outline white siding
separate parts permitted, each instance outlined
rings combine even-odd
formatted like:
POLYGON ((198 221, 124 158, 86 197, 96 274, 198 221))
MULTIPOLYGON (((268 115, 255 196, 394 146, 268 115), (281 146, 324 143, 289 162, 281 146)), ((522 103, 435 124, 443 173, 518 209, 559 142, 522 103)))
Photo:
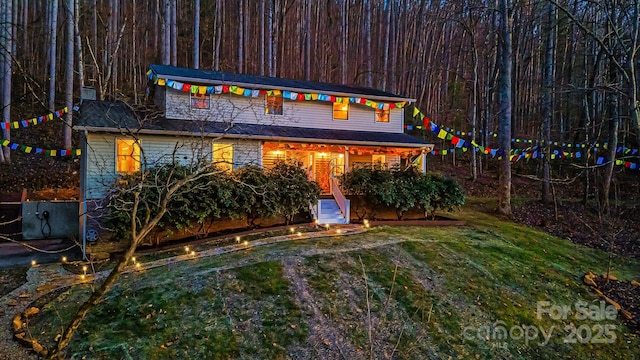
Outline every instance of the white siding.
POLYGON ((115 136, 111 134, 87 134, 87 151, 82 155, 87 157, 86 162, 86 182, 84 191, 85 199, 99 199, 106 195, 106 190, 113 182, 117 175, 115 171, 115 136))
MULTIPOLYGON (((153 167, 163 163, 169 163, 174 160, 185 165, 196 165, 198 160, 212 161, 212 139, 181 138, 166 136, 140 136, 140 140, 142 168, 147 167, 153 167)), ((90 134, 87 137, 86 166, 87 179, 84 191, 85 199, 99 199, 105 196, 109 187, 117 177, 115 161, 115 139, 123 136, 112 134, 90 134)), ((226 140, 219 140, 225 143, 234 144, 234 168, 247 164, 261 165, 260 153, 261 149, 261 142, 244 140, 226 140)))
POLYGON ((375 109, 359 104, 349 104, 349 120, 333 120, 333 110, 332 103, 324 101, 298 101, 284 100, 283 109, 283 115, 265 115, 265 101, 263 96, 252 98, 231 94, 211 95, 211 105, 209 109, 191 109, 189 94, 167 88, 165 97, 166 103, 166 117, 170 119, 222 121, 269 125, 279 125, 312 128, 348 130, 400 133, 404 132, 403 125, 404 109, 394 109, 390 111, 390 119, 389 123, 375 122, 375 109))

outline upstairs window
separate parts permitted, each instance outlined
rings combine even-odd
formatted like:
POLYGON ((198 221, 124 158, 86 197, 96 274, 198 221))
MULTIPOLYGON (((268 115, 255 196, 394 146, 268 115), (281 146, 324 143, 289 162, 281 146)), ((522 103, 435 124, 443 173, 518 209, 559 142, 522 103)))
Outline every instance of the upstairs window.
POLYGON ((349 104, 347 103, 340 103, 334 102, 333 105, 333 119, 336 120, 348 120, 348 116, 349 104))
POLYGON ((190 100, 191 108, 198 109, 209 109, 210 107, 210 95, 204 94, 195 93, 195 94, 191 93, 193 94, 190 94, 190 100))
POLYGON ((213 161, 215 166, 226 171, 231 171, 233 168, 233 154, 234 150, 232 144, 214 143, 212 151, 213 153, 213 161))
POLYGON ((388 123, 389 121, 390 112, 389 109, 376 109, 375 112, 375 121, 377 122, 381 122, 388 123))
POLYGON ((116 171, 119 173, 132 173, 140 170, 140 148, 139 144, 136 140, 128 139, 116 139, 116 171))
POLYGON ((283 100, 282 95, 266 95, 265 114, 274 115, 283 115, 283 100))

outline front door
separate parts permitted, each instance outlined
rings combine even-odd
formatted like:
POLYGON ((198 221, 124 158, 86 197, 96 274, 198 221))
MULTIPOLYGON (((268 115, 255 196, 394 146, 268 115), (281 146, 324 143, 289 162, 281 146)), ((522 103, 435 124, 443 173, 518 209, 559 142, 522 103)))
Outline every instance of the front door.
POLYGON ((331 178, 331 173, 330 158, 323 153, 316 153, 314 161, 315 161, 315 178, 316 182, 320 185, 321 189, 321 194, 326 195, 331 193, 331 184, 330 186, 331 178))

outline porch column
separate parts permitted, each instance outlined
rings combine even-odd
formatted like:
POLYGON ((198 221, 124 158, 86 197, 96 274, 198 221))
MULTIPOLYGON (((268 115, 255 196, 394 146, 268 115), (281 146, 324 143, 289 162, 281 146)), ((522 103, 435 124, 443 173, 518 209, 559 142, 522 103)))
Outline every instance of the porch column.
POLYGON ((347 173, 349 170, 349 147, 347 146, 345 146, 344 157, 344 173, 347 173))
POLYGON ((421 153, 421 171, 422 173, 426 173, 427 171, 426 155, 426 151, 424 149, 421 153))

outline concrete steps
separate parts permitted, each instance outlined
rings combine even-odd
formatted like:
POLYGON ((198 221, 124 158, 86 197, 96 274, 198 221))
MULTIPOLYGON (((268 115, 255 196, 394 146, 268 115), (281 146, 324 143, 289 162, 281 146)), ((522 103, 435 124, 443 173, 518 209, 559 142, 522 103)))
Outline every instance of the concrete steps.
POLYGON ((340 210, 338 205, 335 200, 331 199, 320 199, 319 202, 319 206, 318 223, 322 225, 327 224, 347 224, 349 223, 340 210))

